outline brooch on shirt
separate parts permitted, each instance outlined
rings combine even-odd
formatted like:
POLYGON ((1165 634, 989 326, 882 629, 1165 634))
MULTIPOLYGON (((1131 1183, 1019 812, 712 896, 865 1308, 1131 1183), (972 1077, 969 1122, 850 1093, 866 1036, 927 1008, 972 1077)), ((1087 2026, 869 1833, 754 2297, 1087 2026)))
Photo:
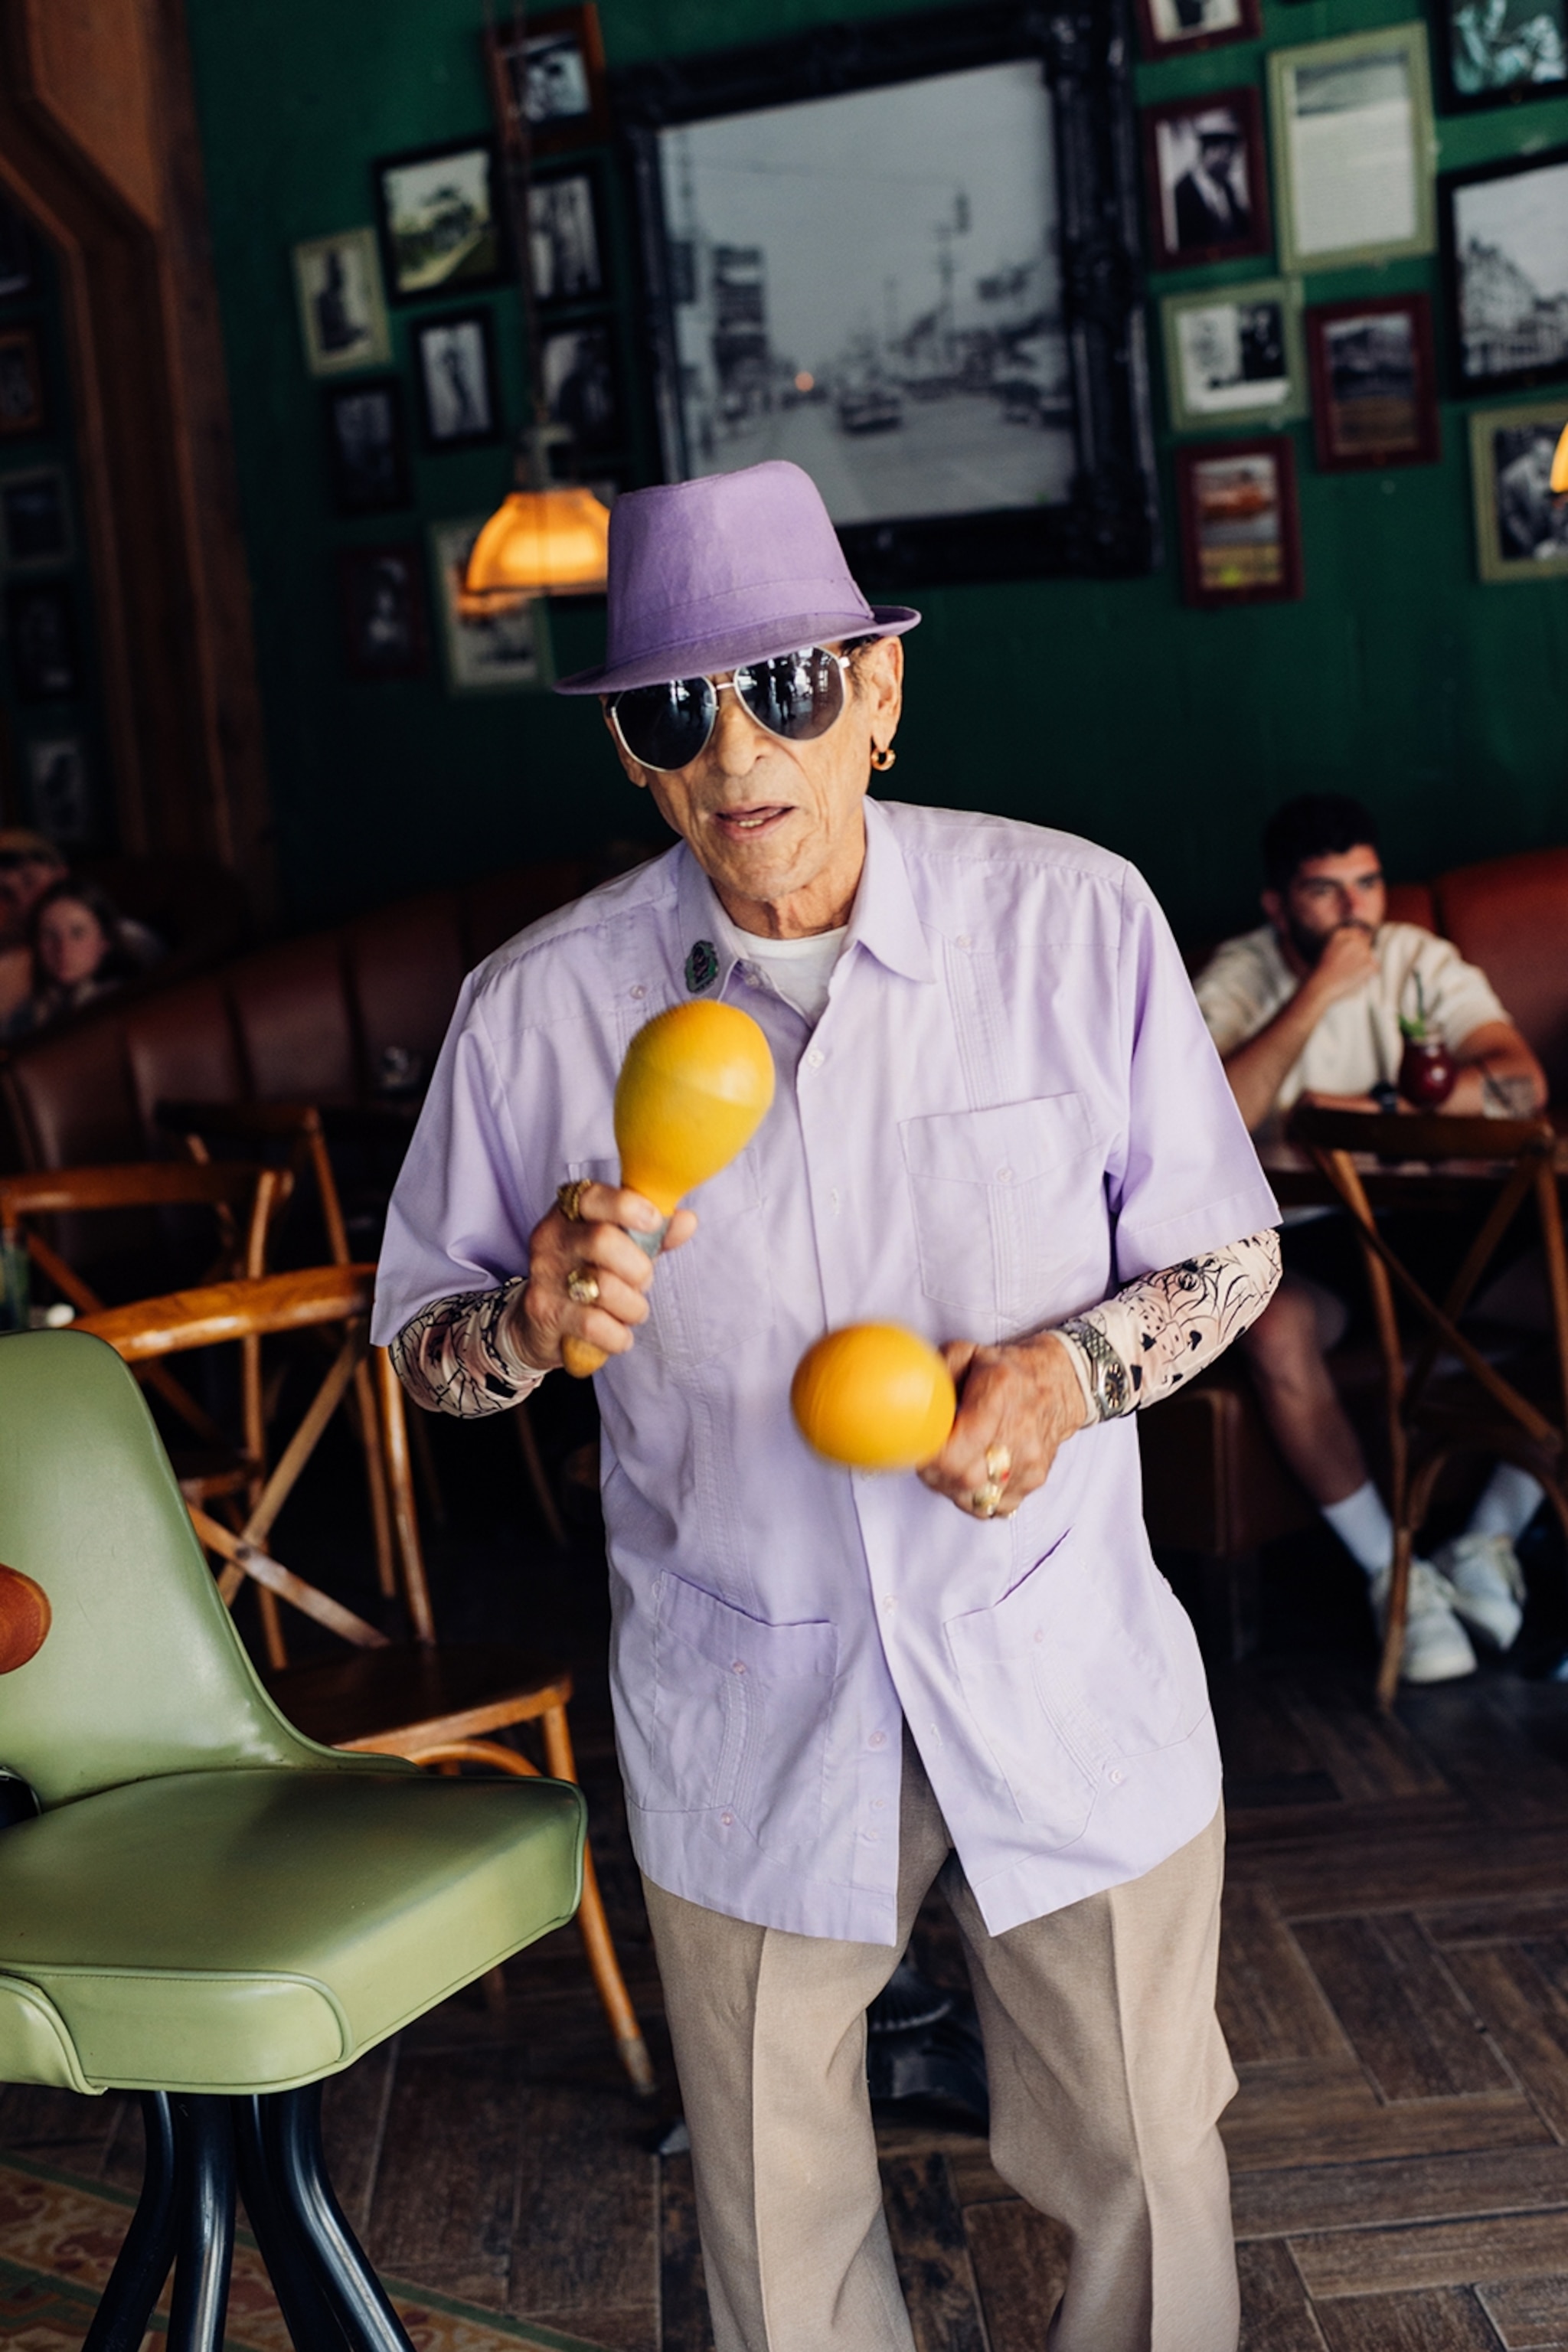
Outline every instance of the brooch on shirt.
POLYGON ((719 971, 719 960, 715 945, 708 940, 700 940, 691 949, 686 960, 684 973, 689 991, 695 993, 703 992, 711 985, 719 971))

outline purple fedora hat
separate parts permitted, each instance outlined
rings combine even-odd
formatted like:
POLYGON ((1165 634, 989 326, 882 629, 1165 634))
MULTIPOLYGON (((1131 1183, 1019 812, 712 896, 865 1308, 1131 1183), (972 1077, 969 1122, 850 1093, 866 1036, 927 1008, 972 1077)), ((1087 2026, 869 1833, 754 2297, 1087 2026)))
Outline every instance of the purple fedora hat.
POLYGON ((910 607, 870 606, 851 577, 822 498, 807 473, 789 462, 771 461, 744 469, 623 495, 612 509, 609 538, 608 639, 605 664, 558 681, 555 691, 570 695, 600 694, 726 670, 814 644, 903 633, 921 619, 910 607))

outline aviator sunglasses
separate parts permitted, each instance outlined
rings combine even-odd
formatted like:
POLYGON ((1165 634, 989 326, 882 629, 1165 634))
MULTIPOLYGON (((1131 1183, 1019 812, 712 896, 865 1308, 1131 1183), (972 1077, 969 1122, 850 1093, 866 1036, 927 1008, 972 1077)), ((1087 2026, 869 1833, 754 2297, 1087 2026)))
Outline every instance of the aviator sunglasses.
POLYGON ((818 739, 832 728, 846 708, 849 656, 811 646, 738 667, 721 684, 701 676, 625 689, 608 699, 609 717, 624 750, 640 765, 658 772, 676 772, 698 758, 709 743, 717 722, 720 693, 733 689, 749 716, 764 730, 785 741, 802 742, 818 739))

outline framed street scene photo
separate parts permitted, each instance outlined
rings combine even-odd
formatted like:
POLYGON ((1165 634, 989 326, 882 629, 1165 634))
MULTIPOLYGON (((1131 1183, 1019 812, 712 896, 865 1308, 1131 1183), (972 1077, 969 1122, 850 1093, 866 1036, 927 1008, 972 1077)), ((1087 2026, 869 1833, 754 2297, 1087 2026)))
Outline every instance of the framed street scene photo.
POLYGON ((82 684, 70 591, 64 583, 40 583, 9 587, 5 595, 5 623, 13 679, 18 699, 24 702, 75 699, 80 693, 82 684))
POLYGON ((510 29, 492 29, 484 37, 497 120, 504 142, 520 147, 525 130, 534 154, 604 142, 612 135, 605 89, 604 56, 596 7, 587 4, 528 16, 521 42, 510 29))
POLYGON ((605 293, 605 245, 597 173, 585 166, 533 178, 528 204, 530 258, 534 300, 542 310, 600 299, 605 293))
POLYGON ((1465 111, 1568 93, 1568 0, 1435 0, 1435 35, 1444 109, 1465 111))
POLYGON ((800 464, 819 485, 858 574, 888 592, 906 583, 1148 570, 1155 541, 1155 508, 1137 265, 1129 64, 1113 14, 1089 0, 1044 11, 1024 0, 974 0, 967 6, 856 21, 852 39, 821 32, 613 75, 612 100, 633 145, 666 478, 680 479, 782 457, 800 464), (1091 222, 1109 304, 1065 283, 1059 256, 1066 224, 1091 222))
POLYGON ((1175 268, 1267 253, 1270 238, 1260 107, 1255 89, 1238 88, 1203 97, 1171 101, 1142 110, 1151 226, 1151 258, 1157 268, 1175 268))
POLYGON ((501 432, 490 313, 487 309, 419 321, 413 337, 425 439, 429 449, 440 450, 493 441, 501 432))
POLYGON ((75 734, 31 740, 26 748, 27 785, 31 823, 62 846, 68 847, 90 841, 93 832, 93 809, 86 751, 82 740, 75 734))
POLYGON ((1433 190, 1434 134, 1425 25, 1417 22, 1305 47, 1272 50, 1268 58, 1279 262, 1288 272, 1338 268, 1430 253, 1436 243, 1433 190))
POLYGON ((1306 313, 1317 465, 1323 471, 1342 471, 1436 461, 1441 452, 1430 303, 1425 293, 1372 298, 1314 307, 1306 313))
POLYGON ((541 337, 541 372, 550 422, 570 427, 577 454, 585 461, 616 449, 625 440, 626 431, 611 326, 605 320, 555 331, 541 337))
POLYGON ((390 335, 375 236, 369 227, 362 227, 295 245, 293 263, 303 348, 310 374, 327 376, 388 362, 391 356, 390 335))
POLYGON ((420 551, 416 544, 340 550, 336 558, 346 665, 351 676, 363 679, 401 679, 421 675, 426 667, 427 635, 420 551))
POLYGON ((1288 280, 1271 278, 1164 298, 1162 306, 1169 410, 1173 430, 1180 432, 1282 421, 1306 413, 1307 394, 1301 340, 1299 290, 1288 280))
POLYGON ((1258 39, 1261 31, 1259 0, 1138 0, 1137 11, 1142 55, 1152 62, 1231 42, 1258 39))
POLYGON ((1445 175, 1439 184, 1445 280, 1457 393, 1461 395, 1526 386, 1568 373, 1568 147, 1559 147, 1445 175))
POLYGON ((0 198, 0 299, 11 299, 32 291, 36 281, 30 233, 24 216, 15 206, 0 198))
POLYGON ((393 300, 402 301, 492 285, 503 276, 506 265, 502 194, 496 148, 489 140, 475 140, 381 160, 374 168, 385 277, 393 300))
POLYGON ((1190 446, 1176 450, 1184 590, 1188 604, 1215 608, 1262 602, 1295 600, 1303 592, 1292 442, 1285 436, 1223 445, 1190 446))
POLYGON ((69 503, 64 470, 58 467, 47 467, 0 476, 0 564, 12 572, 68 562, 73 551, 69 503))
POLYGON ((552 682, 547 603, 542 599, 525 600, 510 611, 488 611, 468 605, 462 590, 470 551, 486 518, 479 515, 434 524, 430 530, 431 555, 440 609, 447 683, 453 695, 544 688, 552 682))
POLYGON ((1481 579, 1491 583, 1568 578, 1568 499, 1552 496, 1551 469, 1555 445, 1568 422, 1567 394, 1556 400, 1523 406, 1472 412, 1469 422, 1479 567, 1481 579))
POLYGON ((19 436, 42 430, 46 422, 46 404, 41 357, 37 332, 31 326, 0 329, 0 437, 19 436))
POLYGON ((330 472, 336 511, 350 516, 396 510, 412 503, 412 489, 403 411, 403 388, 398 379, 390 377, 347 386, 330 387, 322 394, 330 472))

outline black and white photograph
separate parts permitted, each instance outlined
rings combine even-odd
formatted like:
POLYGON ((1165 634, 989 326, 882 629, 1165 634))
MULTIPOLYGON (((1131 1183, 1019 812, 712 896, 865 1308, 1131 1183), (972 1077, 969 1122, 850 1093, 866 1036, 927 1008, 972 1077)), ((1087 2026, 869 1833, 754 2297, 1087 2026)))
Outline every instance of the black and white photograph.
POLYGON ((26 703, 73 698, 82 691, 75 619, 69 589, 63 582, 11 586, 5 593, 5 624, 12 677, 18 699, 26 703))
POLYGON ((292 252, 302 341, 309 372, 314 376, 328 376, 387 362, 391 355, 389 328, 375 235, 370 228, 361 227, 297 244, 292 252))
POLYGON ((616 448, 626 437, 611 330, 605 322, 551 332, 541 340, 541 371, 550 421, 571 429, 574 450, 587 459, 616 448))
POLYGON ((1440 186, 1446 279, 1457 390, 1460 394, 1525 386, 1568 373, 1568 148, 1559 148, 1444 176, 1440 186))
POLYGON ((47 420, 42 362, 37 331, 30 326, 0 330, 0 437, 17 437, 42 430, 47 420))
POLYGON ((1312 380, 1316 459, 1321 471, 1339 471, 1434 461, 1440 456, 1440 431, 1435 373, 1430 304, 1425 294, 1379 297, 1317 307, 1306 316, 1312 380))
POLYGON ((365 679, 401 679, 421 675, 426 667, 427 635, 422 568, 418 547, 411 544, 340 550, 336 560, 346 664, 351 676, 365 679))
POLYGON ((1436 245, 1432 168, 1435 149, 1426 26, 1416 23, 1269 53, 1268 62, 1280 266, 1288 271, 1321 269, 1426 254, 1436 245))
POLYGON ((412 496, 401 383, 395 377, 325 390, 323 399, 330 474, 336 509, 346 516, 391 511, 409 505, 412 496))
POLYGON ((1205 97, 1173 101, 1142 110, 1154 263, 1163 268, 1182 268, 1263 252, 1268 248, 1269 234, 1258 100, 1255 90, 1238 88, 1205 97))
POLYGON ((69 502, 64 470, 58 467, 43 467, 0 477, 0 565, 12 572, 60 564, 69 560, 73 548, 69 502))
POLYGON ((419 322, 414 340, 425 439, 431 449, 441 450, 495 440, 501 431, 489 311, 477 310, 419 322))
POLYGON ((0 299, 10 299, 32 291, 37 279, 30 231, 22 215, 16 207, 0 198, 0 299))
POLYGON ((471 550, 486 517, 476 515, 431 526, 432 563, 440 602, 447 683, 452 694, 521 690, 548 686, 551 681, 547 603, 542 599, 522 600, 509 609, 481 609, 465 598, 463 583, 471 550))
POLYGON ((92 801, 85 748, 80 737, 70 735, 36 739, 27 743, 26 761, 29 811, 33 825, 65 848, 89 842, 93 835, 92 801))
POLYGON ((496 283, 503 274, 506 259, 497 154, 491 141, 477 140, 380 161, 374 168, 386 278, 391 298, 400 302, 496 283))
POLYGON ((1261 27, 1258 0, 1138 0, 1139 26, 1143 55, 1152 61, 1259 37, 1261 27))
POLYGON ((1304 412, 1305 391, 1297 294, 1285 279, 1268 279, 1165 299, 1162 305, 1171 423, 1175 431, 1289 418, 1304 412))
POLYGON ((1437 46, 1447 108, 1465 110, 1560 95, 1568 88, 1568 0, 1438 0, 1437 46))
POLYGON ((595 299, 604 294, 605 283, 602 236, 595 175, 585 169, 534 179, 529 192, 530 258, 534 299, 542 309, 595 299))
POLYGON ((524 128, 535 154, 601 142, 610 137, 603 50, 595 6, 587 5, 529 15, 521 43, 513 31, 490 31, 486 41, 496 113, 503 139, 510 145, 521 144, 524 128))
POLYGON ((1551 475, 1553 452, 1568 421, 1568 398, 1522 407, 1474 412, 1470 418, 1472 476, 1476 511, 1479 572, 1483 581, 1498 583, 1558 580, 1568 575, 1568 499, 1552 494, 1551 475))

